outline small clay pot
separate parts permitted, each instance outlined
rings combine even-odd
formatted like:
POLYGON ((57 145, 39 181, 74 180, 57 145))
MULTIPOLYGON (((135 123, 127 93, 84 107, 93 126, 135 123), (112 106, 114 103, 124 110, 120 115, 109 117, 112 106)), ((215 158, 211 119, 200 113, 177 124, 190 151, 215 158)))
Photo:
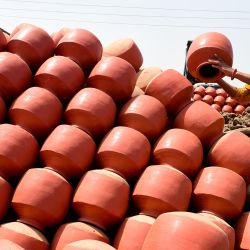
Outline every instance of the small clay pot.
POLYGON ((194 93, 197 94, 198 94, 203 97, 206 93, 206 88, 203 86, 199 86, 194 88, 194 93))
POLYGON ((215 103, 210 106, 219 112, 221 112, 222 108, 221 110, 221 106, 215 103))
POLYGON ((216 96, 216 89, 210 86, 209 86, 205 89, 205 93, 208 95, 212 96, 214 99, 216 96))
POLYGON ((62 250, 114 250, 116 249, 106 243, 101 241, 96 240, 92 240, 90 239, 88 240, 82 240, 71 243, 65 246, 62 250))
POLYGON ((4 178, 0 177, 0 195, 1 199, 0 208, 0 221, 2 221, 6 214, 10 205, 11 200, 13 192, 13 188, 12 187, 4 178))
POLYGON ((155 221, 156 220, 152 217, 144 215, 136 215, 127 218, 124 220, 118 229, 115 235, 113 245, 116 249, 123 250, 137 250, 141 249, 142 246, 148 232, 155 221))
POLYGON ((52 39, 54 43, 54 47, 56 47, 61 38, 69 31, 72 29, 65 27, 64 27, 62 28, 61 29, 57 31, 52 33, 51 36, 52 39))
POLYGON ((222 88, 218 88, 217 90, 216 88, 216 92, 217 96, 222 96, 226 99, 228 96, 227 92, 222 88))
POLYGON ((151 216, 156 217, 165 212, 180 211, 187 211, 192 191, 192 183, 190 179, 185 175, 178 170, 174 168, 169 165, 151 165, 145 169, 137 182, 134 190, 132 196, 133 201, 135 205, 139 210, 143 214, 151 216))
POLYGON ((149 161, 151 149, 151 146, 148 140, 143 134, 136 130, 128 127, 119 126, 113 128, 104 138, 100 144, 96 156, 96 162, 98 166, 102 168, 106 168, 119 173, 121 175, 130 180, 135 179, 141 174, 146 167, 149 161))
POLYGON ((224 105, 222 108, 222 112, 231 113, 233 113, 233 109, 232 106, 228 105, 224 105))
POLYGON ((128 207, 130 187, 129 186, 125 179, 114 173, 110 171, 97 169, 89 171, 83 176, 79 183, 74 195, 72 204, 74 209, 80 217, 79 221, 90 223, 100 228, 105 230, 105 229, 122 221, 123 220, 128 207))
POLYGON ((223 96, 219 95, 214 98, 214 103, 217 104, 221 107, 223 106, 225 102, 225 98, 223 96))
POLYGON ((233 108, 236 107, 236 106, 238 103, 235 99, 229 96, 228 96, 225 101, 225 103, 233 108))
POLYGON ((14 193, 12 200, 12 205, 13 209, 16 213, 20 221, 32 226, 42 231, 47 227, 54 226, 62 222, 68 211, 70 205, 72 193, 73 190, 71 186, 62 176, 55 172, 51 170, 43 168, 34 168, 28 170, 24 175, 18 184, 14 193))
POLYGON ((0 239, 0 249, 3 250, 26 250, 13 242, 9 240, 4 239, 0 239))
POLYGON ((194 100, 192 101, 202 100, 202 96, 198 94, 194 94, 192 98, 194 100))
POLYGON ((202 99, 202 101, 210 105, 212 105, 214 101, 213 97, 210 95, 206 94, 202 99))
POLYGON ((0 95, 0 124, 3 123, 4 123, 7 110, 6 104, 5 103, 2 97, 0 95))
POLYGON ((5 35, 4 32, 3 33, 0 29, 0 51, 4 51, 7 44, 7 40, 5 35))
POLYGON ((77 63, 70 59, 66 57, 62 56, 53 56, 45 61, 39 68, 35 75, 34 80, 35 84, 48 90, 52 92, 61 100, 67 100, 71 98, 75 94, 84 86, 85 76, 84 78, 84 73, 77 63))
POLYGON ((140 95, 144 95, 145 94, 144 91, 137 86, 135 86, 133 91, 131 95, 132 98, 140 95))
POLYGON ((242 105, 238 104, 234 109, 234 113, 238 114, 242 114, 245 110, 245 107, 242 105))

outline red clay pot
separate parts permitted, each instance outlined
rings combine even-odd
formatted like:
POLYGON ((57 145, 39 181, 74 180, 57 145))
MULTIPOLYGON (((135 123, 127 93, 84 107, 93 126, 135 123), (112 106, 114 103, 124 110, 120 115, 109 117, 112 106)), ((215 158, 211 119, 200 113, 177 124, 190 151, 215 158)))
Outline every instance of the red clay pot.
POLYGON ((216 89, 210 86, 209 86, 205 89, 205 93, 208 95, 212 96, 213 98, 216 97, 216 89))
POLYGON ((96 161, 98 166, 102 168, 106 168, 116 172, 123 176, 127 179, 134 179, 138 177, 143 171, 146 167, 149 161, 151 149, 151 146, 148 140, 143 134, 136 130, 131 128, 127 127, 118 126, 113 128, 104 138, 100 144, 96 156, 96 161))
POLYGON ((100 41, 94 34, 87 30, 83 29, 69 29, 60 40, 57 45, 55 50, 55 54, 63 56, 68 57, 76 62, 83 70, 88 69, 92 69, 95 65, 101 58, 103 50, 102 45, 100 41))
POLYGON ((153 165, 146 168, 142 174, 137 182, 134 190, 132 196, 133 201, 135 205, 139 210, 143 214, 152 216, 156 217, 165 212, 178 211, 185 211, 188 209, 189 203, 191 197, 192 189, 192 183, 188 177, 178 170, 174 168, 169 165, 153 165))
POLYGON ((80 221, 88 222, 100 228, 105 229, 108 227, 118 223, 122 221, 124 217, 128 207, 130 187, 129 186, 125 179, 124 179, 115 173, 107 170, 100 170, 98 169, 89 171, 83 176, 76 189, 75 194, 73 200, 73 207, 74 209, 80 217, 80 221))
POLYGON ((226 134, 217 141, 210 150, 207 156, 208 164, 212 165, 216 165, 222 167, 230 169, 239 174, 250 184, 250 157, 249 159, 250 151, 250 142, 248 136, 238 131, 231 131, 226 134))
POLYGON ((147 86, 145 94, 152 96, 156 98, 162 102, 166 108, 168 113, 175 115, 177 113, 189 103, 190 103, 193 92, 193 87, 187 78, 186 78, 174 69, 168 69, 159 74, 153 78, 147 86))
POLYGON ((66 57, 60 56, 55 56, 46 60, 40 67, 36 73, 34 79, 36 85, 44 88, 49 90, 55 94, 59 99, 63 100, 67 100, 71 98, 75 94, 83 87, 85 78, 84 77, 84 73, 77 63, 66 57))
POLYGON ((49 250, 49 244, 43 234, 34 228, 22 223, 18 222, 11 222, 0 225, 0 239, 3 239, 8 240, 16 244, 26 250, 49 250))
POLYGON ((115 235, 113 245, 117 250, 140 250, 146 237, 146 236, 152 225, 155 221, 155 219, 149 216, 143 215, 134 215, 136 216, 129 217, 125 219, 118 229, 115 235))
POLYGON ((3 33, 0 29, 0 51, 4 51, 7 44, 7 40, 5 35, 4 32, 3 33))
POLYGON ((193 249, 202 250, 229 250, 229 244, 228 239, 225 233, 219 227, 203 216, 196 214, 188 212, 170 212, 162 214, 158 217, 147 235, 143 245, 142 250, 153 250, 151 249, 164 250, 168 249, 175 250, 189 250, 193 249))
POLYGON ((102 241, 109 244, 109 240, 107 236, 99 229, 91 225, 81 222, 70 222, 72 223, 67 223, 60 226, 57 230, 55 234, 51 243, 50 249, 53 250, 60 250, 64 248, 69 243, 81 240, 90 239, 102 241))
POLYGON ((126 39, 121 39, 117 40, 105 47, 104 46, 103 52, 104 56, 114 56, 119 57, 125 60, 131 64, 137 72, 139 70, 143 62, 143 57, 140 50, 134 40, 130 38, 124 38, 126 39))
POLYGON ((4 123, 7 110, 7 108, 4 101, 2 97, 0 95, 0 123, 4 123))
POLYGON ((95 154, 96 148, 95 142, 93 140, 87 133, 81 130, 76 127, 68 125, 58 125, 47 138, 42 147, 40 151, 40 158, 44 166, 48 166, 62 175, 68 179, 75 178, 79 179, 85 171, 87 171, 91 164, 95 154))
POLYGON ((133 91, 131 95, 131 97, 135 97, 140 95, 144 95, 145 94, 144 91, 137 86, 135 86, 133 91))
POLYGON ((229 105, 224 105, 222 108, 222 112, 231 113, 233 112, 233 108, 229 105))
POLYGON ((11 200, 13 192, 13 188, 12 187, 4 178, 0 177, 0 195, 1 199, 0 208, 0 221, 2 221, 6 214, 8 210, 11 200))
POLYGON ((239 103, 233 98, 229 96, 228 96, 225 101, 225 103, 233 108, 239 103))
POLYGON ((208 147, 208 148, 222 135, 224 127, 224 120, 223 116, 209 105, 201 101, 195 101, 186 106, 183 110, 181 110, 175 118, 173 126, 176 128, 180 128, 188 130, 194 133, 200 139, 203 146, 208 147))
POLYGON ((195 94, 198 94, 203 97, 206 93, 206 88, 203 86, 199 86, 195 88, 194 91, 195 94))
POLYGON ((62 176, 55 172, 51 170, 43 168, 34 168, 28 170, 24 175, 18 184, 14 193, 12 200, 12 206, 14 210, 18 216, 20 221, 32 226, 42 231, 47 227, 54 226, 62 222, 68 211, 70 205, 72 192, 73 190, 71 186, 62 176))
POLYGON ((15 124, 20 126, 31 133, 37 138, 43 138, 49 134, 60 122, 62 117, 63 107, 61 103, 57 97, 52 93, 44 88, 36 87, 31 87, 23 92, 13 103, 9 110, 9 118, 11 123, 15 124))
POLYGON ((71 243, 67 245, 62 249, 64 250, 114 250, 116 249, 106 243, 99 241, 89 239, 91 240, 82 240, 71 243))
POLYGON ((27 64, 18 56, 14 54, 7 52, 0 52, 0 92, 5 101, 6 101, 10 102, 20 94, 26 89, 29 87, 32 78, 32 74, 27 64))
POLYGON ((54 47, 56 47, 61 38, 69 31, 72 29, 65 27, 62 28, 56 32, 53 32, 51 35, 51 37, 54 43, 54 47))
POLYGON ((225 98, 223 96, 219 95, 214 98, 214 103, 217 104, 221 107, 223 106, 225 102, 225 98))
POLYGON ((26 250, 13 242, 5 239, 1 239, 0 242, 0 249, 3 250, 26 250))
POLYGON ((202 100, 202 96, 198 94, 194 94, 192 99, 194 100, 192 101, 202 100))
POLYGON ((107 93, 113 98, 115 102, 121 103, 129 99, 134 89, 136 81, 136 73, 134 69, 131 64, 124 60, 118 57, 104 57, 98 62, 91 72, 89 77, 87 81, 89 87, 93 87, 101 90, 107 93))
POLYGON ((246 198, 246 184, 244 180, 241 176, 229 169, 224 168, 220 167, 207 167, 202 169, 196 177, 194 182, 193 199, 192 203, 197 211, 207 211, 212 213, 222 218, 222 219, 229 220, 237 218, 240 214, 243 208, 246 198))
POLYGON ((202 99, 202 101, 210 105, 212 105, 214 101, 213 97, 210 95, 206 94, 202 99))
POLYGON ((170 129, 163 134, 159 139, 154 146, 153 152, 153 160, 154 164, 169 164, 176 168, 185 174, 189 176, 194 176, 198 171, 202 163, 203 157, 203 150, 202 145, 200 141, 196 135, 189 131, 182 129, 170 129))
POLYGON ((38 154, 39 146, 36 140, 30 133, 18 126, 13 125, 9 124, 0 124, 0 145, 5 145, 0 148, 0 175, 7 180, 12 179, 19 179, 23 174, 26 170, 33 166, 38 154))
POLYGON ((130 127, 135 129, 144 134, 149 140, 153 140, 157 139, 166 127, 168 123, 168 119, 166 110, 163 104, 157 99, 151 96, 145 95, 141 95, 130 99, 121 109, 118 118, 118 125, 130 127))
POLYGON ((228 96, 227 92, 222 88, 218 88, 217 90, 216 88, 216 93, 218 96, 222 96, 226 99, 228 96))
POLYGON ((212 67, 208 60, 214 58, 214 54, 216 54, 224 60, 228 65, 232 66, 233 58, 233 52, 231 43, 229 39, 224 35, 220 33, 216 32, 206 32, 196 37, 192 42, 187 53, 186 61, 188 70, 190 74, 201 82, 209 82, 214 83, 225 75, 217 69, 212 67))
POLYGON ((31 69, 36 70, 45 60, 53 55, 54 51, 54 44, 52 39, 48 33, 42 29, 36 26, 29 24, 19 24, 14 30, 11 34, 10 39, 7 45, 7 50, 12 53, 19 55, 30 67, 31 69))
POLYGON ((77 93, 71 100, 68 105, 65 111, 64 116, 66 123, 73 125, 75 125, 88 133, 93 137, 98 138, 102 137, 107 131, 111 129, 114 123, 116 114, 116 106, 112 98, 104 92, 99 90, 95 88, 84 88, 77 93))
POLYGON ((234 108, 234 113, 238 114, 242 114, 245 110, 245 107, 239 104, 234 108))
POLYGON ((215 103, 210 106, 219 112, 221 112, 222 111, 221 106, 215 103))

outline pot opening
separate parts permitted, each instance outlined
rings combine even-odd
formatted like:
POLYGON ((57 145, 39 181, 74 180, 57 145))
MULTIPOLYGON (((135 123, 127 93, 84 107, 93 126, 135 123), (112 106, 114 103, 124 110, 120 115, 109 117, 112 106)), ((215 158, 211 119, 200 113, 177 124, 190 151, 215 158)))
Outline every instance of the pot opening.
POLYGON ((214 77, 219 74, 219 69, 212 67, 210 64, 206 63, 208 64, 201 65, 201 67, 199 69, 199 74, 204 78, 210 78, 214 77))

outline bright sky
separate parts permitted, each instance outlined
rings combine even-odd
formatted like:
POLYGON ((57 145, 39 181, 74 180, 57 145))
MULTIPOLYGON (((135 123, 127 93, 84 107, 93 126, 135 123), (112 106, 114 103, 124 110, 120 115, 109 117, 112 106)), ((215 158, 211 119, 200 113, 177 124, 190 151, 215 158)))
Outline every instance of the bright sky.
POLYGON ((173 68, 183 73, 185 58, 185 52, 187 40, 191 40, 203 32, 214 31, 221 32, 229 38, 233 46, 234 54, 234 66, 241 71, 250 72, 250 1, 246 0, 211 0, 207 1, 197 0, 156 0, 152 1, 146 0, 108 0, 104 1, 96 0, 86 0, 82 1, 78 0, 36 0, 32 1, 26 0, 0 0, 0 17, 1 27, 10 32, 19 24, 23 22, 31 23, 44 29, 49 33, 56 31, 63 27, 78 28, 83 28, 88 30, 95 34, 100 40, 104 46, 117 39, 128 37, 132 38, 138 45, 144 57, 144 67, 151 66, 157 66, 163 69, 173 68))

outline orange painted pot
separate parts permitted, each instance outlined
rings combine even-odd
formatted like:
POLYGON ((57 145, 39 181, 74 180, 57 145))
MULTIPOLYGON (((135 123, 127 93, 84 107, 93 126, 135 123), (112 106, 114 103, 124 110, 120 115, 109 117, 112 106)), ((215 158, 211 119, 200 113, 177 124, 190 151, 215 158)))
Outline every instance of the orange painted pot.
POLYGON ((214 58, 214 54, 216 54, 224 60, 228 65, 232 66, 233 60, 233 51, 231 43, 229 39, 223 34, 216 32, 206 32, 196 37, 192 42, 187 53, 186 62, 188 71, 193 77, 197 79, 201 82, 209 82, 214 83, 225 75, 217 69, 212 67, 208 60, 214 58))
POLYGON ((200 141, 196 135, 191 132, 184 129, 170 129, 163 134, 158 140, 155 144, 152 152, 153 160, 154 164, 170 164, 175 168, 179 170, 190 177, 195 175, 198 171, 202 163, 203 157, 203 150, 202 145, 200 141))
POLYGON ((101 241, 94 240, 88 239, 90 240, 82 240, 71 243, 65 246, 62 250, 114 250, 116 249, 106 243, 101 241))
POLYGON ((9 124, 0 124, 0 145, 5 145, 2 147, 0 147, 0 175, 7 180, 12 179, 18 180, 24 173, 28 169, 32 167, 36 160, 38 154, 39 146, 36 140, 30 133, 18 126, 13 125, 9 124))
POLYGON ((0 29, 0 51, 4 51, 7 44, 7 40, 5 35, 4 32, 3 33, 0 29))
POLYGON ((168 113, 175 115, 190 102, 192 97, 193 91, 193 87, 187 78, 186 78, 177 71, 173 69, 168 69, 159 74, 150 81, 146 88, 145 93, 146 94, 154 97, 161 101, 167 110, 168 113))
POLYGON ((50 249, 53 250, 60 250, 64 248, 69 243, 81 240, 90 239, 102 241, 109 244, 109 240, 107 236, 99 229, 89 224, 81 222, 70 222, 72 223, 67 223, 60 226, 57 230, 55 234, 51 243, 50 249))
POLYGON ((141 249, 142 246, 148 232, 155 221, 155 219, 149 216, 143 215, 136 215, 127 218, 124 220, 118 229, 115 235, 113 245, 116 249, 121 250, 137 250, 141 249))
POLYGON ((9 110, 9 118, 11 123, 18 125, 28 131, 36 137, 40 139, 46 137, 61 121, 62 114, 63 110, 63 106, 59 100, 54 94, 47 90, 43 88, 37 87, 31 87, 24 91, 12 104, 9 110))
POLYGON ((118 125, 125 126, 133 128, 137 130, 146 136, 149 140, 153 140, 157 139, 166 127, 168 123, 168 119, 166 110, 163 104, 157 99, 151 96, 145 95, 141 95, 130 99, 121 109, 118 118, 118 125))
POLYGON ((80 217, 79 221, 90 223, 100 228, 105 229, 122 221, 123 220, 128 207, 130 187, 129 186, 125 179, 114 173, 110 171, 97 169, 89 171, 83 176, 79 183, 74 195, 72 204, 74 209, 80 217))
POLYGON ((65 111, 64 116, 66 123, 74 125, 90 134, 93 138, 99 138, 103 136, 114 125, 116 114, 116 106, 112 98, 104 92, 99 90, 95 88, 84 88, 77 93, 71 100, 68 105, 65 111))
POLYGON ((73 190, 71 186, 62 176, 55 172, 48 169, 42 168, 34 168, 28 170, 24 175, 18 184, 14 193, 12 200, 12 206, 18 217, 20 221, 24 223, 32 226, 42 231, 47 227, 54 226, 62 222, 68 211, 70 205, 72 193, 73 190))
POLYGON ((139 210, 143 214, 151 216, 156 217, 163 213, 167 212, 176 211, 185 211, 188 209, 189 203, 191 197, 192 189, 192 183, 190 179, 185 175, 178 170, 174 168, 169 165, 153 165, 146 168, 142 174, 137 182, 134 190, 132 196, 133 201, 135 205, 139 210))
POLYGON ((186 106, 184 109, 179 112, 175 118, 173 126, 176 128, 180 128, 188 130, 196 135, 200 139, 202 144, 207 148, 211 147, 212 144, 223 134, 224 124, 224 120, 223 116, 209 105, 201 101, 195 101, 186 106))
POLYGON ((194 181, 193 196, 192 204, 196 211, 207 211, 212 213, 220 217, 225 220, 231 220, 237 218, 242 211, 246 198, 246 184, 244 180, 241 176, 229 169, 224 168, 220 167, 206 167, 199 172, 194 181))
POLYGON ((65 27, 64 27, 62 28, 61 29, 57 31, 52 33, 51 36, 52 39, 54 43, 54 47, 56 47, 61 38, 69 31, 72 29, 65 27))
POLYGON ((12 187, 4 178, 0 177, 0 195, 1 199, 0 208, 0 221, 2 221, 6 214, 10 205, 11 200, 13 192, 13 188, 12 187))
POLYGON ((11 222, 0 225, 0 239, 3 239, 8 240, 16 244, 26 250, 49 250, 49 244, 47 240, 43 234, 34 228, 22 223, 18 222, 11 222))
POLYGON ((0 239, 0 249, 3 250, 26 250, 13 242, 5 239, 0 239))
POLYGON ((36 73, 34 79, 35 84, 48 90, 52 92, 61 100, 67 100, 71 98, 75 94, 84 86, 85 76, 84 78, 84 73, 80 67, 72 60, 66 57, 60 56, 53 56, 45 61, 40 67, 36 73))
POLYGON ((162 214, 158 217, 147 235, 143 245, 142 250, 153 250, 151 249, 164 250, 168 249, 175 250, 188 250, 192 249, 207 250, 229 250, 229 244, 227 236, 219 227, 203 216, 196 214, 188 212, 170 212, 162 214))
POLYGON ((143 171, 146 167, 149 161, 151 149, 151 146, 148 140, 143 134, 136 130, 131 128, 127 127, 118 126, 113 128, 104 138, 100 144, 96 156, 96 162, 98 166, 102 168, 106 168, 116 172, 123 176, 127 179, 134 179, 138 177, 143 171))
POLYGON ((144 95, 145 94, 144 91, 137 86, 135 86, 133 91, 131 95, 131 97, 135 97, 140 95, 144 95))
POLYGON ((7 110, 6 104, 5 103, 2 97, 0 95, 0 123, 4 123, 7 110))
POLYGON ((63 36, 58 43, 55 50, 55 54, 63 56, 68 57, 77 63, 83 70, 87 70, 92 69, 95 65, 101 58, 103 50, 102 45, 100 41, 94 34, 87 30, 83 29, 69 29, 63 36))

